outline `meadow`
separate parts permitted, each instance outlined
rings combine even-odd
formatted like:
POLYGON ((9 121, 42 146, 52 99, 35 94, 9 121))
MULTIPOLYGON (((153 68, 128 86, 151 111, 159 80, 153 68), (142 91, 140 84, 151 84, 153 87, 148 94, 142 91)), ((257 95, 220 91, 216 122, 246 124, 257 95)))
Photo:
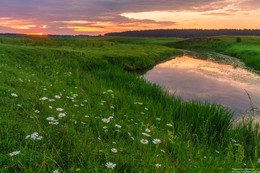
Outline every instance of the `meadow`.
POLYGON ((71 38, 27 37, 0 37, 0 161, 0 172, 146 172, 229 172, 244 169, 260 170, 260 157, 258 129, 249 124, 232 127, 232 112, 221 106, 207 103, 187 102, 175 97, 171 96, 156 85, 148 83, 141 77, 139 71, 148 69, 160 62, 183 53, 172 47, 185 42, 180 39, 133 39, 110 37, 71 38))

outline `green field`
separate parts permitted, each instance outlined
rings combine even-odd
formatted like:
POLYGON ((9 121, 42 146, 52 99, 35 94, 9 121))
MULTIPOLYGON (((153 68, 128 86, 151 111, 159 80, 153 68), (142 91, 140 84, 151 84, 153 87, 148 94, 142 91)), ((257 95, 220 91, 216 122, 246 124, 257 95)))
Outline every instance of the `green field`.
MULTIPOLYGON (((232 129, 232 113, 220 106, 193 102, 186 102, 169 95, 157 86, 148 83, 139 77, 138 70, 145 70, 170 57, 182 54, 179 50, 172 48, 185 43, 182 39, 163 39, 98 37, 82 38, 16 37, 0 37, 0 172, 52 172, 56 170, 60 172, 180 172, 230 172, 235 169, 249 168, 260 171, 259 157, 260 153, 259 144, 260 140, 257 130, 253 130, 251 125, 242 125, 232 129)), ((238 46, 247 42, 242 38, 241 43, 233 43, 238 46)), ((254 43, 250 50, 254 48, 256 52, 260 51, 254 43)), ((211 49, 215 51, 223 52, 220 50, 211 49)), ((231 47, 225 52, 231 51, 231 47)))

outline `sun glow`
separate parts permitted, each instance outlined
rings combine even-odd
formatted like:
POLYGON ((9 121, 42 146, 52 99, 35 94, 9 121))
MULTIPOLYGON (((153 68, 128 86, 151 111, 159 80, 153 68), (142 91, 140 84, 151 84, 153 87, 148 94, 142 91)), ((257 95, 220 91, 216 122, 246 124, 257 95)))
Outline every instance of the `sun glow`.
POLYGON ((27 32, 29 33, 25 33, 23 34, 30 35, 36 35, 40 36, 47 35, 41 32, 27 32))
POLYGON ((249 28, 251 29, 260 28, 260 23, 255 21, 259 20, 259 16, 260 10, 252 10, 250 15, 242 12, 236 12, 235 14, 226 12, 227 8, 223 10, 215 10, 204 12, 182 11, 177 12, 173 11, 152 11, 148 12, 128 13, 122 13, 121 16, 126 17, 130 19, 141 20, 152 20, 158 22, 172 21, 176 23, 175 28, 183 29, 196 28, 201 29, 199 28, 208 29, 219 29, 228 28, 233 29, 231 28, 238 29, 249 28))

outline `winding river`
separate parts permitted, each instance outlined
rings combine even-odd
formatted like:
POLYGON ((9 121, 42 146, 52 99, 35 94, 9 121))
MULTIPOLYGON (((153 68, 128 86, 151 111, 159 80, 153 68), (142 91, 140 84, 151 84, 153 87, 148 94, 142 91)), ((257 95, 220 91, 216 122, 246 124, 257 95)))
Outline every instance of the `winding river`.
MULTIPOLYGON (((221 64, 207 60, 196 59, 190 56, 184 56, 175 58, 166 62, 159 64, 149 71, 143 76, 146 80, 159 85, 168 90, 170 94, 178 96, 185 100, 196 100, 204 102, 209 102, 221 104, 234 112, 234 116, 237 117, 243 114, 252 108, 249 97, 250 95, 253 107, 257 107, 260 108, 260 76, 247 70, 240 68, 235 68, 231 65, 221 64)), ((260 115, 260 111, 256 111, 256 115, 260 115)))

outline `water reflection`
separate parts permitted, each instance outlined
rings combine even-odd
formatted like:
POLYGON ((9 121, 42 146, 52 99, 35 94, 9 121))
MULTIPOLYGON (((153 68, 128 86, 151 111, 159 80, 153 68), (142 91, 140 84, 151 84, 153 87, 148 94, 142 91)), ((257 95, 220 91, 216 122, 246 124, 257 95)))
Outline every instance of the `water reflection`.
POLYGON ((230 108, 235 112, 235 115, 240 115, 251 108, 249 99, 245 91, 246 90, 250 95, 255 107, 260 107, 260 76, 241 68, 234 68, 233 66, 229 65, 220 64, 209 61, 197 59, 187 56, 181 56, 156 66, 151 70, 147 72, 144 76, 145 79, 151 82, 156 83, 166 88, 171 93, 188 100, 196 100, 213 102, 221 104, 230 108))

